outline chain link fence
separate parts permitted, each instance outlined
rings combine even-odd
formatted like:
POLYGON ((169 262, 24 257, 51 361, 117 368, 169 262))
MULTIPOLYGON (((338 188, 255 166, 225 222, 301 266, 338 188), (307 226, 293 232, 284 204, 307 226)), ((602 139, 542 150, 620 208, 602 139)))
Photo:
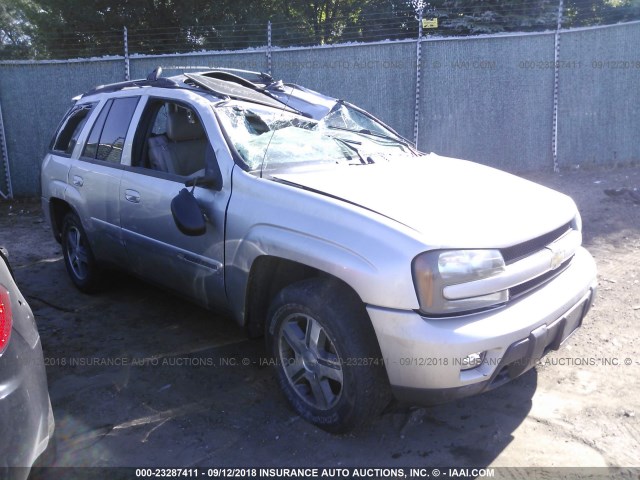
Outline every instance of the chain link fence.
MULTIPOLYGON (((272 36, 253 49, 141 54, 139 33, 128 30, 126 56, 124 29, 114 41, 121 54, 108 57, 35 61, 0 61, 0 104, 3 110, 8 161, 0 171, 0 190, 6 195, 12 185, 15 195, 36 195, 39 191, 39 167, 51 135, 72 97, 99 84, 121 81, 124 77, 143 78, 159 64, 168 75, 216 66, 271 72, 275 76, 337 97, 348 99, 370 111, 408 138, 416 140, 419 149, 476 161, 515 172, 548 169, 560 170, 579 165, 629 164, 640 160, 640 145, 636 139, 640 124, 640 96, 633 94, 640 89, 640 22, 628 22, 612 26, 565 28, 564 16, 572 4, 548 3, 555 8, 554 25, 542 32, 505 32, 493 35, 469 36, 443 36, 441 20, 433 30, 433 11, 423 10, 421 19, 411 15, 412 37, 390 41, 385 34, 376 42, 282 47, 275 42, 277 25, 272 25, 272 36), (11 166, 12 184, 2 183, 11 166)), ((177 44, 167 44, 172 52, 177 44)))

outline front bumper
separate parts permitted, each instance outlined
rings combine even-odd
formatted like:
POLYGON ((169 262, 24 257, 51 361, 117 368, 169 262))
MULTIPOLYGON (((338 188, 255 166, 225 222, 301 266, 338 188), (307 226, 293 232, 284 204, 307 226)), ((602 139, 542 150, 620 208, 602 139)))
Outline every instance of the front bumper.
POLYGON ((425 318, 415 312, 386 309, 373 306, 367 308, 379 342, 392 390, 398 399, 421 404, 435 404, 483 392, 501 385, 525 372, 550 350, 557 349, 581 324, 592 303, 596 288, 596 269, 594 260, 585 249, 579 248, 567 269, 555 278, 527 295, 502 308, 456 318, 438 319, 425 318), (482 364, 470 370, 465 370, 464 358, 476 352, 486 352, 482 364))

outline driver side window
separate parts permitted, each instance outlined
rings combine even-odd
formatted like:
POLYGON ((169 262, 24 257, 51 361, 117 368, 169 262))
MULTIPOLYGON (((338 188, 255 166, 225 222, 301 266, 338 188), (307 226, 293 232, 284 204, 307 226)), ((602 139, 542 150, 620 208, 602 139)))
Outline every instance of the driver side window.
POLYGON ((137 151, 133 164, 135 166, 185 177, 204 175, 206 161, 207 149, 210 148, 206 133, 199 117, 193 109, 184 104, 162 99, 150 99, 143 114, 143 120, 136 135, 135 144, 137 151))

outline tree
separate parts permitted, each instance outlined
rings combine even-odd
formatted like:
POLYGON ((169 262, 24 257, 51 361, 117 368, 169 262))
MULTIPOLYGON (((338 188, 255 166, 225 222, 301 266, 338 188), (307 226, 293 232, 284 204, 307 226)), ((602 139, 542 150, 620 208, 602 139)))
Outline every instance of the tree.
POLYGON ((485 34, 516 31, 531 31, 555 28, 557 20, 558 4, 557 0, 531 0, 527 1, 517 0, 504 1, 500 0, 478 0, 474 1, 456 0, 438 0, 431 2, 436 10, 436 15, 440 20, 441 27, 438 33, 449 35, 462 35, 485 34))
POLYGON ((33 33, 33 27, 29 22, 25 14, 25 10, 30 7, 29 2, 22 0, 4 0, 0 5, 0 59, 15 59, 24 58, 30 54, 31 50, 31 40, 33 33))
POLYGON ((567 0, 563 24, 567 27, 591 26, 605 24, 610 24, 640 19, 640 0, 567 0))
MULTIPOLYGON (((129 52, 149 54, 232 49, 264 46, 266 42, 266 25, 271 20, 273 44, 278 46, 315 45, 351 41, 371 41, 389 39, 416 38, 417 22, 412 0, 97 0, 93 2, 82 0, 3 0, 0 4, 0 58, 66 58, 123 54, 123 28, 128 27, 129 52)), ((550 30, 556 28, 558 0, 431 0, 427 5, 427 16, 438 17, 438 28, 430 32, 439 35, 469 35, 505 32, 550 30)), ((565 0, 564 27, 605 24, 640 19, 640 0, 565 0)))

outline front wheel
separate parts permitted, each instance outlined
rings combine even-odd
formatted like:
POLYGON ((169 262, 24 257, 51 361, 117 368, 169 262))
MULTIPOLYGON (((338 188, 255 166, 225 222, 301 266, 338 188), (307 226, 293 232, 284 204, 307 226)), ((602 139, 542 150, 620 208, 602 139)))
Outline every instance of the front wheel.
POLYGON ((284 288, 273 301, 269 313, 267 333, 267 347, 275 360, 278 380, 283 392, 297 413, 310 422, 325 430, 336 433, 348 431, 362 425, 380 412, 389 401, 388 383, 376 337, 363 305, 357 296, 345 285, 337 281, 321 279, 309 279, 284 288))
POLYGON ((74 285, 80 290, 86 293, 92 293, 99 289, 101 284, 102 276, 100 269, 91 251, 87 236, 78 217, 75 213, 68 213, 63 220, 62 237, 62 248, 67 271, 74 285))

